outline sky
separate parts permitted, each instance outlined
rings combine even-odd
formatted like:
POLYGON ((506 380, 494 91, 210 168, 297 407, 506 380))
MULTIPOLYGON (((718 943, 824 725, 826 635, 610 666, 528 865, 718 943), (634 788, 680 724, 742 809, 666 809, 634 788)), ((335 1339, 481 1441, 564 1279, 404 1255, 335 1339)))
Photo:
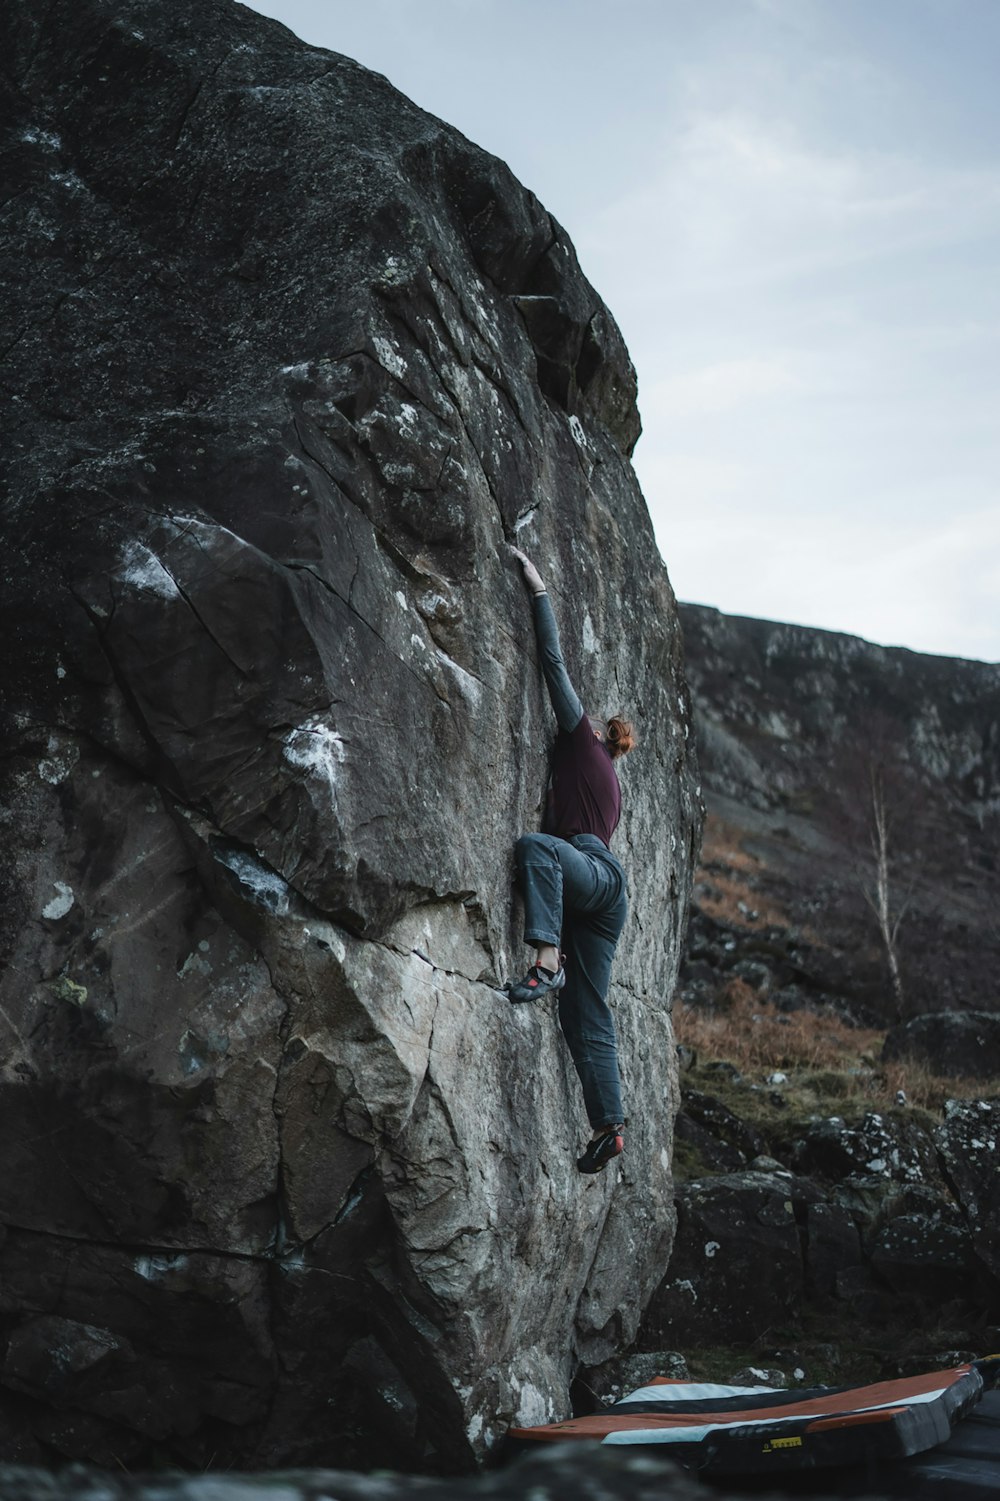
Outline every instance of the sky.
POLYGON ((643 431, 633 459, 676 594, 723 611, 822 627, 927 652, 1000 661, 1000 105, 1000 0, 259 0, 250 7, 282 21, 306 41, 351 56, 508 164, 570 233, 584 271, 621 326, 637 372, 643 431))

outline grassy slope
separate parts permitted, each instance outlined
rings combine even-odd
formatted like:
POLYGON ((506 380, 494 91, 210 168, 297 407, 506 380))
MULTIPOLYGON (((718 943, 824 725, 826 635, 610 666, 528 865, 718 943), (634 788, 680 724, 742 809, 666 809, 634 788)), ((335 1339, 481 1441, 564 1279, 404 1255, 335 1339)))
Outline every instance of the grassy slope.
MULTIPOLYGON (((782 1163, 807 1124, 836 1114, 849 1126, 875 1110, 889 1123, 899 1114, 932 1130, 947 1099, 1000 1096, 1000 1077, 986 1082, 943 1077, 916 1063, 881 1063, 885 1030, 853 1024, 843 1007, 818 1005, 791 1011, 780 1009, 763 990, 736 976, 719 974, 720 983, 710 1000, 685 1001, 680 992, 673 1008, 677 1042, 690 1050, 681 1085, 713 1096, 761 1134, 768 1153, 782 1163), (777 1072, 786 1076, 780 1084, 769 1082, 777 1072), (907 1104, 896 1104, 901 1090, 907 1104)), ((942 1365, 960 1352, 982 1353, 986 1329, 973 1329, 957 1310, 943 1303, 930 1321, 924 1312, 885 1323, 861 1324, 850 1308, 809 1310, 750 1349, 719 1346, 684 1352, 693 1377, 724 1381, 746 1366, 778 1367, 793 1385, 799 1369, 804 1383, 854 1384, 927 1368, 940 1356, 942 1365)), ((710 818, 699 876, 701 909, 717 921, 750 933, 791 927, 789 916, 761 883, 758 862, 743 849, 739 831, 710 818)), ((678 1181, 711 1173, 695 1146, 678 1140, 673 1170, 678 1181)), ((798 928, 803 940, 822 947, 820 935, 798 928)))

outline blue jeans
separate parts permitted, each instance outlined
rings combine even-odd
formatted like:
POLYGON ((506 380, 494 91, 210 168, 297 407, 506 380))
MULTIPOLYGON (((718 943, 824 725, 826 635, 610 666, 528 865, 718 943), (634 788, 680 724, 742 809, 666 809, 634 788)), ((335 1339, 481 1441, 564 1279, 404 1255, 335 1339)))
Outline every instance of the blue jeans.
POLYGON ((619 861, 597 836, 584 834, 566 840, 547 834, 523 834, 516 846, 517 870, 525 907, 525 942, 533 945, 550 944, 565 952, 566 985, 559 995, 559 1020, 581 1082, 587 1114, 592 1127, 622 1123, 623 1115, 615 1024, 607 999, 613 955, 627 915, 626 879, 619 861))

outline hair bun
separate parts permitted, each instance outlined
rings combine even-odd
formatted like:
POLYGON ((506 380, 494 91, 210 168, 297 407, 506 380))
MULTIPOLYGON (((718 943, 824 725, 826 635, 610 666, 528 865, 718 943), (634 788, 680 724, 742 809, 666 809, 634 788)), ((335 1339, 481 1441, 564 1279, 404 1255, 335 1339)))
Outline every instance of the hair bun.
POLYGON ((630 752, 636 746, 636 739, 631 722, 616 716, 608 720, 607 727, 607 746, 613 759, 630 752))

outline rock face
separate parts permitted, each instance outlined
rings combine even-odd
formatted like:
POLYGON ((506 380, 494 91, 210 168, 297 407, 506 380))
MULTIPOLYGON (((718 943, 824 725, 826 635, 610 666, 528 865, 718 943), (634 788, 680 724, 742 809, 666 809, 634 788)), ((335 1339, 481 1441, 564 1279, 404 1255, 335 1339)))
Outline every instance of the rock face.
POLYGON ((754 1341, 800 1304, 802 1289, 802 1254, 796 1216, 810 1199, 821 1196, 805 1182, 787 1175, 749 1172, 729 1174, 680 1186, 678 1194, 679 1227, 675 1253, 666 1279, 656 1293, 643 1326, 643 1343, 646 1348, 711 1343, 754 1341))
POLYGON ((684 604, 681 609, 688 649, 688 671, 706 757, 706 774, 715 793, 746 800, 762 810, 788 804, 819 788, 819 773, 837 743, 859 730, 876 711, 898 730, 899 749, 927 779, 927 786, 955 815, 954 840, 994 875, 997 862, 988 863, 988 839, 975 836, 1000 814, 1000 665, 946 658, 876 645, 856 637, 772 621, 729 616, 708 607, 684 604))
POLYGON ((572 1373, 629 1340, 667 1257, 673 1228, 669 1152, 676 1077, 668 1011, 699 820, 675 607, 628 457, 639 431, 633 373, 615 324, 580 272, 565 233, 504 168, 351 61, 303 45, 284 29, 224 0, 13 0, 2 10, 4 391, 9 407, 2 594, 6 720, 0 1160, 0 1450, 21 1462, 55 1453, 133 1466, 154 1452, 197 1465, 315 1463, 463 1466, 507 1426, 563 1416, 572 1373), (550 578, 569 665, 589 707, 630 713, 642 744, 622 770, 626 812, 616 845, 632 877, 632 909, 612 987, 633 1122, 622 1173, 583 1183, 572 1168, 584 1129, 577 1084, 550 1011, 510 1008, 493 988, 523 962, 511 893, 513 840, 537 823, 549 732, 524 590, 502 547, 516 536, 550 578))

